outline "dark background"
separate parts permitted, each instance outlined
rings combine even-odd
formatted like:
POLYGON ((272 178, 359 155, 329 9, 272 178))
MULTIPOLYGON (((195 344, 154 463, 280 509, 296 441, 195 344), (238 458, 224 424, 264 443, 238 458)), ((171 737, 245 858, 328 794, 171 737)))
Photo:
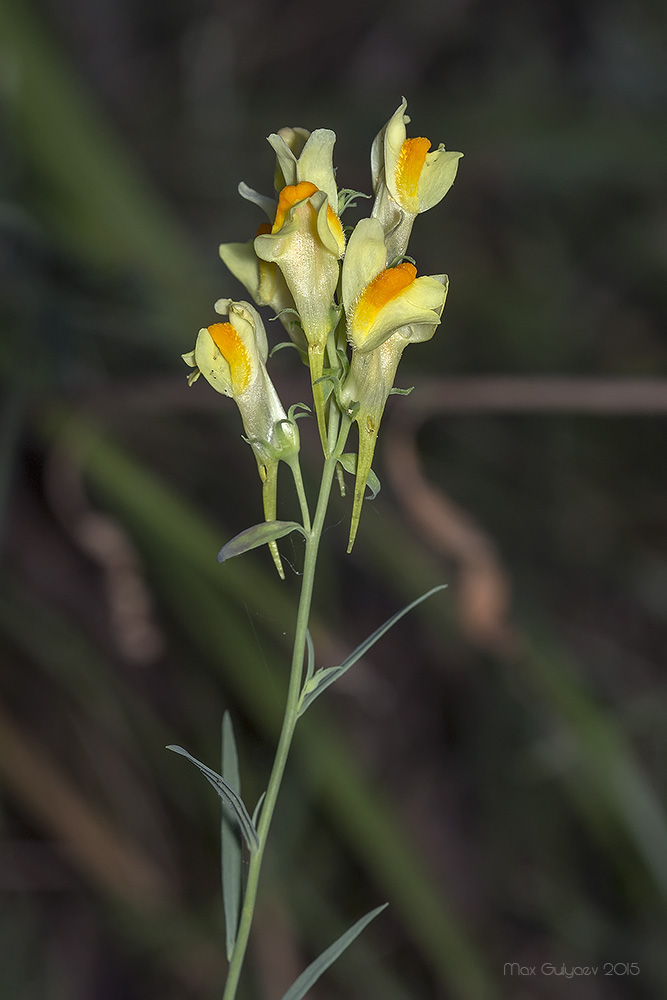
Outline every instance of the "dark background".
MULTIPOLYGON (((313 628, 320 666, 335 663, 396 609, 442 580, 450 587, 409 617, 315 707, 299 733, 274 830, 241 1000, 277 1000, 308 961, 363 913, 387 899, 390 907, 311 993, 319 999, 654 998, 667 992, 664 934, 667 893, 665 650, 667 571, 665 413, 667 265, 665 5, 655 2, 387 2, 328 5, 120 0, 0 0, 0 325, 2 348, 0 671, 0 996, 5 1000, 178 1000, 219 997, 225 969, 218 864, 218 803, 208 784, 163 746, 176 741, 216 767, 222 712, 230 709, 239 739, 245 799, 253 805, 267 779, 281 706, 299 577, 280 584, 264 551, 221 567, 214 560, 220 544, 261 516, 258 482, 235 407, 201 383, 188 390, 181 360, 219 296, 242 294, 216 257, 218 242, 250 239, 261 219, 235 192, 240 179, 270 194, 274 156, 263 137, 285 124, 335 129, 339 186, 369 190, 369 143, 406 94, 414 134, 465 152, 455 186, 441 205, 418 220, 410 247, 422 273, 449 272, 452 286, 442 325, 432 342, 406 351, 397 382, 416 391, 389 401, 376 465, 385 489, 365 510, 353 556, 344 556, 349 501, 335 500, 325 540, 313 628), (543 966, 597 966, 597 975, 547 975, 543 966), (511 975, 507 962, 536 968, 536 976, 511 975)), ((286 403, 307 398, 307 384, 292 352, 281 352, 271 368, 286 403)), ((316 486, 319 462, 312 428, 302 424, 307 483, 316 486)), ((282 551, 298 569, 302 552, 288 541, 282 551)), ((293 501, 286 484, 280 513, 290 517, 293 501)))

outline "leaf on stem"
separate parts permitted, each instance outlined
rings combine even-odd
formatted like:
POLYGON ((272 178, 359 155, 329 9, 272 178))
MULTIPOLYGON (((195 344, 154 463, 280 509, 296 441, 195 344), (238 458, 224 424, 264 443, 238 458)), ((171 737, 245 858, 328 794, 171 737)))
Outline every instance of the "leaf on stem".
POLYGON ((170 745, 165 748, 187 758, 201 771, 226 805, 233 811, 238 821, 239 827, 250 850, 255 851, 259 846, 259 841, 256 829, 241 798, 222 776, 195 758, 182 747, 175 745, 170 745))
POLYGON ((309 629, 306 629, 307 660, 306 661, 306 684, 312 677, 314 672, 315 656, 314 646, 311 634, 309 629))
POLYGON ((386 902, 361 918, 315 960, 307 968, 284 995, 282 1000, 301 1000, 321 976, 348 947, 372 920, 388 906, 386 902))
MULTIPOLYGON (((240 840, 238 823, 234 822, 223 799, 221 826, 221 859, 222 889, 226 934, 226 951, 228 962, 231 959, 237 936, 241 905, 242 885, 242 848, 240 840)), ((232 790, 239 795, 241 791, 237 749, 230 714, 226 711, 223 716, 222 733, 222 778, 232 790)))
POLYGON ((298 716, 300 717, 320 694, 346 672, 388 631, 406 614, 434 594, 446 588, 446 584, 433 588, 396 613, 386 621, 368 637, 339 665, 318 670, 304 685, 299 702, 298 716))
POLYGON ((301 525, 293 521, 280 521, 276 520, 261 523, 244 530, 229 541, 220 551, 217 558, 222 563, 229 559, 276 540, 296 530, 305 534, 301 525))
POLYGON ((266 790, 260 796, 256 804, 253 814, 252 819, 253 825, 257 828, 259 819, 261 812, 262 806, 264 802, 266 795, 266 790))
MULTIPOLYGON (((339 461, 340 465, 350 474, 356 475, 358 458, 357 454, 351 453, 345 453, 340 456, 339 461)), ((368 499, 373 501, 381 490, 381 484, 379 479, 372 469, 369 472, 366 484, 371 491, 371 495, 368 499)))

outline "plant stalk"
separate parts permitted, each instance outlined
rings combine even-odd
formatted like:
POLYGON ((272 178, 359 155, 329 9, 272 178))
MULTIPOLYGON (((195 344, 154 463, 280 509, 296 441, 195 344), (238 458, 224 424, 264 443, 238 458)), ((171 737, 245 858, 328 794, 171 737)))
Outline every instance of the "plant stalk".
POLYGON ((315 515, 309 531, 305 524, 306 542, 303 575, 297 616, 289 684, 284 719, 276 753, 257 829, 259 846, 250 859, 247 881, 236 942, 230 963, 222 1000, 234 1000, 236 994, 246 952, 256 901, 263 856, 298 717, 298 707, 302 684, 303 666, 306 648, 306 637, 312 599, 318 552, 337 462, 345 443, 351 422, 344 417, 338 434, 338 421, 332 416, 329 428, 329 443, 336 442, 325 461, 315 515))

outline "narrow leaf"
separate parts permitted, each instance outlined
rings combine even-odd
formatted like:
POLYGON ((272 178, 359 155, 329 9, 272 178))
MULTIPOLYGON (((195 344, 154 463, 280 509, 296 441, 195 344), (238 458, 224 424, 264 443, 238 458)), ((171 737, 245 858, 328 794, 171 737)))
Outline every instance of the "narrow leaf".
POLYGON ((307 628, 306 633, 307 654, 306 671, 306 684, 312 677, 314 672, 315 654, 313 640, 310 632, 307 628))
POLYGON ((418 598, 388 619, 368 637, 339 665, 318 670, 304 685, 299 704, 298 714, 299 718, 319 695, 345 673, 388 631, 406 614, 434 594, 446 588, 448 585, 439 585, 418 598))
POLYGON ((385 903, 370 912, 361 918, 315 960, 301 975, 284 995, 282 1000, 301 1000, 322 975, 350 945, 369 923, 389 905, 385 903))
POLYGON ((336 475, 338 483, 341 498, 344 498, 346 495, 346 489, 342 466, 339 461, 336 465, 336 475))
POLYGON ((253 825, 257 828, 258 822, 260 816, 261 810, 264 800, 266 796, 266 791, 264 791, 259 798, 255 807, 252 818, 253 825))
POLYGON ((216 791, 224 803, 232 809, 236 816, 242 833, 250 850, 254 852, 259 846, 259 842, 257 832, 253 823, 242 800, 235 790, 217 773, 195 758, 182 747, 175 745, 170 745, 166 748, 187 758, 201 771, 216 791))
MULTIPOLYGON (((230 962, 237 936, 241 905, 242 883, 242 851, 238 825, 227 813, 227 807, 223 804, 221 827, 221 859, 222 889, 226 934, 226 951, 228 960, 230 962)), ((241 791, 237 749, 230 714, 226 711, 223 716, 222 733, 222 777, 231 789, 239 795, 241 791)))
MULTIPOLYGON (((357 454, 351 453, 344 453, 339 457, 339 462, 346 471, 351 474, 356 475, 358 458, 357 454)), ((368 499, 373 501, 381 490, 381 484, 379 479, 372 469, 369 472, 366 485, 371 491, 371 495, 368 499)))
POLYGON ((261 523, 253 526, 243 531, 230 540, 220 551, 217 558, 221 563, 238 555, 276 540, 296 530, 304 534, 302 526, 296 522, 275 520, 261 523))

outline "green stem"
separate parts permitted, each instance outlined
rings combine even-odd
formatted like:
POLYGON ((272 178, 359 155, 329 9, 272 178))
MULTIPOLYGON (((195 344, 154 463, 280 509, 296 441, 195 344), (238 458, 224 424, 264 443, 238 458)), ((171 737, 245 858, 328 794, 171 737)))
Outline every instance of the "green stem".
POLYGON ((310 512, 304 487, 298 455, 289 463, 293 477, 300 506, 303 526, 306 532, 311 532, 311 527, 310 512))
POLYGON ((247 882, 237 937, 229 968, 222 1000, 234 1000, 237 990, 248 942, 256 901, 262 862, 271 823, 298 717, 298 707, 301 691, 307 629, 310 613, 318 551, 337 462, 347 438, 350 422, 345 416, 339 429, 338 414, 334 415, 332 410, 329 429, 329 445, 336 443, 325 460, 319 495, 312 528, 306 528, 306 543, 303 576, 297 618, 289 684, 283 725, 258 825, 259 846, 250 859, 247 882))

